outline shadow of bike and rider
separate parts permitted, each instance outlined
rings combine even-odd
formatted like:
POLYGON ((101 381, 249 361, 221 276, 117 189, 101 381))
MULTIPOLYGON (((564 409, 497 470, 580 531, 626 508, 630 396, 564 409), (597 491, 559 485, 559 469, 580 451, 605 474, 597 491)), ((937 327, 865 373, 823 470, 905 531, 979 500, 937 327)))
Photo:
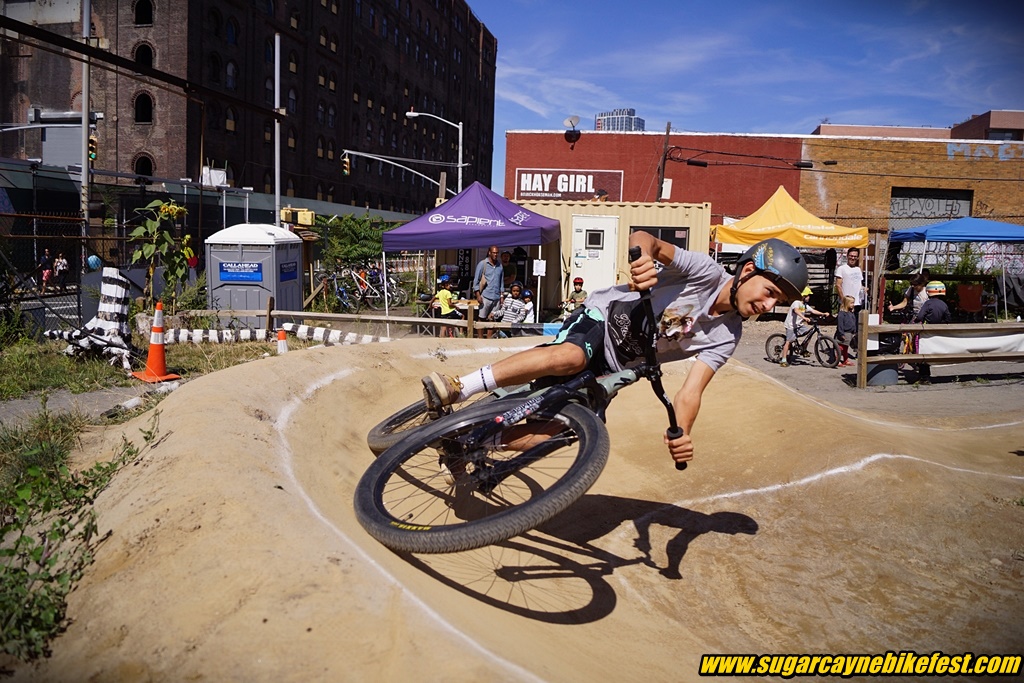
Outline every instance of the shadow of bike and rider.
POLYGON ((542 622, 561 624, 590 623, 612 614, 618 601, 616 591, 606 578, 621 568, 639 565, 655 571, 663 581, 684 579, 681 564, 692 542, 707 533, 756 535, 759 525, 746 514, 724 511, 707 514, 674 505, 601 494, 587 494, 558 516, 527 533, 504 542, 471 551, 439 555, 399 554, 408 562, 448 586, 493 607, 542 622), (657 553, 652 552, 652 528, 668 529, 671 537, 657 553), (607 546, 620 546, 623 533, 633 535, 633 556, 607 550, 607 546))

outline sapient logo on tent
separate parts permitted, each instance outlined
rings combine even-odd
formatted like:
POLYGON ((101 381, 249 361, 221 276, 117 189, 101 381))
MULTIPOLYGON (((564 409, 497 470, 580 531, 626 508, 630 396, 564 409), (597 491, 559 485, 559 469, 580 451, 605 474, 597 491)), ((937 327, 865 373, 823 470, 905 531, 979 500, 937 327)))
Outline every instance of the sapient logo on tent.
POLYGON ((475 216, 457 216, 434 214, 429 217, 428 221, 433 224, 449 223, 495 227, 505 227, 505 223, 500 219, 493 219, 475 216))

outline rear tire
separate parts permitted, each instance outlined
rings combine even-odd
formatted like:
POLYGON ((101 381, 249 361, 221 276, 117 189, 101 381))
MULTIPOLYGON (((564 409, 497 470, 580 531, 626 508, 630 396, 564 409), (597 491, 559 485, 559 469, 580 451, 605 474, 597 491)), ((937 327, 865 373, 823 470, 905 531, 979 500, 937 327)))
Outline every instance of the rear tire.
POLYGON ((785 343, 785 335, 781 334, 772 334, 767 339, 765 343, 765 350, 767 358, 771 363, 781 363, 783 355, 783 350, 785 343))
POLYGON ((503 411, 528 399, 510 399, 462 410, 409 434, 370 465, 357 485, 354 504, 357 520, 372 537, 395 551, 417 553, 447 553, 474 549, 507 540, 547 521, 579 499, 597 479, 608 458, 609 440, 605 426, 590 409, 569 403, 552 417, 535 416, 510 426, 507 431, 497 434, 496 442, 466 451, 462 439, 479 426, 492 421, 503 411), (539 440, 521 451, 501 442, 528 436, 539 440), (505 469, 488 493, 481 487, 481 475, 494 475, 505 469))
MULTIPOLYGON (((425 400, 419 400, 393 414, 373 427, 367 435, 367 445, 376 457, 407 436, 411 430, 432 423, 427 415, 425 400)), ((474 397, 467 401, 452 407, 456 410, 494 400, 495 396, 489 393, 474 397)))

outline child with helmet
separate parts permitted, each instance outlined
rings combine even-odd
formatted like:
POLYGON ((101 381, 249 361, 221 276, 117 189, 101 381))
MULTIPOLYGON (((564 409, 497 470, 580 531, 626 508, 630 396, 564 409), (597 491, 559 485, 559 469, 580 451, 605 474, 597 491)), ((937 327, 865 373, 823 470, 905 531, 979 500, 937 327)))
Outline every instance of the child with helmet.
MULTIPOLYGON (((786 338, 783 348, 780 366, 785 367, 789 365, 789 355, 792 344, 797 338, 810 330, 811 321, 808 314, 824 317, 827 315, 809 305, 808 299, 812 293, 811 287, 805 287, 802 291, 800 297, 792 302, 786 316, 785 325, 786 338)), ((809 355, 808 351, 804 348, 803 355, 809 355)))
POLYGON ((568 377, 589 369, 599 376, 643 362, 649 333, 645 329, 646 318, 639 291, 651 290, 650 301, 659 324, 655 332, 659 362, 696 358, 673 402, 678 422, 685 435, 665 442, 675 462, 691 461, 694 451, 690 433, 700 407, 702 394, 714 375, 736 349, 746 317, 771 311, 776 305, 797 299, 808 283, 805 258, 792 246, 774 237, 755 244, 742 255, 732 276, 706 254, 684 250, 640 230, 630 235, 629 246, 640 248, 641 256, 630 264, 631 283, 595 291, 565 322, 553 341, 519 352, 456 379, 434 372, 422 379, 426 404, 431 414, 440 415, 445 407, 498 387, 513 386, 544 377, 568 377), (660 272, 654 261, 663 265, 660 272))
POLYGON ((461 319, 462 315, 458 309, 453 305, 453 300, 454 296, 451 289, 454 283, 450 276, 446 274, 440 277, 438 281, 438 289, 434 296, 429 303, 432 308, 436 301, 439 306, 439 317, 454 319, 461 319))
MULTIPOLYGON (((929 299, 923 304, 914 317, 913 322, 928 324, 947 324, 951 322, 951 313, 944 299, 946 288, 942 281, 929 281, 925 288, 929 299)), ((931 380, 930 363, 919 363, 916 367, 919 383, 929 384, 931 380)))
POLYGON ((588 294, 583 288, 584 281, 582 277, 576 276, 573 281, 573 290, 563 302, 563 307, 567 313, 570 313, 580 306, 584 304, 588 294))

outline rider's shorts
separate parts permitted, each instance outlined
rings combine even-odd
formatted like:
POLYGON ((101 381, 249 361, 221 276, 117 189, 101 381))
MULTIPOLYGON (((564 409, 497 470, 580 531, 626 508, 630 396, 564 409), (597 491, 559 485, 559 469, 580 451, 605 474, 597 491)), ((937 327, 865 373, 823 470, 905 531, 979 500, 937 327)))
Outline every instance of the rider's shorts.
POLYGON ((566 319, 554 340, 540 346, 552 346, 564 343, 572 344, 583 350, 588 360, 587 369, 598 375, 606 374, 609 370, 604 357, 605 321, 600 312, 594 309, 580 306, 566 319))
POLYGON ((792 342, 796 340, 798 335, 802 335, 807 333, 811 328, 805 325, 801 325, 799 328, 795 329, 787 327, 785 330, 787 342, 792 342))

